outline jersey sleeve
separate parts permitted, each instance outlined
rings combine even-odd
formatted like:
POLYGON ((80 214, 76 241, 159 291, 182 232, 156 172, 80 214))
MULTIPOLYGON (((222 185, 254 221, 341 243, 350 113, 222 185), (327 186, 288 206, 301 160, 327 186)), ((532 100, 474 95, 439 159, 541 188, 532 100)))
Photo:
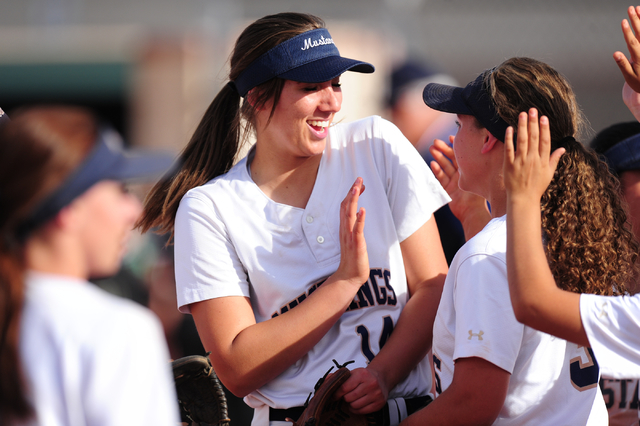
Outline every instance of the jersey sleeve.
POLYGON ((581 294, 580 299, 580 312, 582 323, 603 376, 620 379, 640 378, 640 295, 611 297, 586 294, 581 294))
POLYGON ((217 215, 212 203, 206 196, 190 191, 181 202, 175 219, 175 270, 178 306, 181 312, 189 313, 189 304, 218 297, 233 296, 249 297, 249 287, 247 274, 226 231, 224 223, 217 215))
POLYGON ((385 143, 385 174, 388 198, 399 238, 401 242, 411 235, 423 225, 429 218, 431 214, 450 201, 449 197, 433 174, 429 167, 415 148, 395 125, 386 120, 378 118, 377 125, 385 143))
POLYGON ((512 374, 520 350, 524 332, 524 326, 516 320, 510 301, 508 285, 506 278, 506 263, 495 255, 475 254, 464 260, 456 271, 449 271, 456 274, 455 280, 454 301, 456 315, 455 342, 453 360, 470 357, 480 357, 512 374))

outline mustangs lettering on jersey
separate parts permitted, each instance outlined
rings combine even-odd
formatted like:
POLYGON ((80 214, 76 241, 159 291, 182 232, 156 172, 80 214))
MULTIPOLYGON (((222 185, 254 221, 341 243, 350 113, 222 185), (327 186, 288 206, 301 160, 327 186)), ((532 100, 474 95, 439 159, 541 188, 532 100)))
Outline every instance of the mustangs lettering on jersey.
MULTIPOLYGON (((348 311, 379 305, 390 305, 395 306, 397 303, 397 296, 390 282, 391 273, 388 269, 372 268, 370 271, 369 279, 363 284, 354 298, 347 310, 348 311)), ((273 314, 272 318, 284 313, 297 306, 326 281, 324 278, 323 280, 312 285, 307 291, 280 308, 280 311, 273 314)))

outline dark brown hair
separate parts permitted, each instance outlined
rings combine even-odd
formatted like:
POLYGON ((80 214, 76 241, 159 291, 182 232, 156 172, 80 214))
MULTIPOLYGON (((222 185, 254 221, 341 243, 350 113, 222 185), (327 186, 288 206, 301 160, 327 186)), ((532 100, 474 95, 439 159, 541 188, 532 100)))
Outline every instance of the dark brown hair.
POLYGON ((11 114, 11 120, 0 125, 0 236, 0 424, 10 420, 28 418, 33 412, 28 402, 18 353, 20 319, 24 301, 24 279, 25 265, 23 255, 23 243, 16 233, 19 224, 34 207, 63 182, 85 157, 93 146, 97 128, 95 118, 88 112, 78 108, 49 106, 28 108, 11 114))
MULTIPOLYGON (((229 85, 224 86, 209 106, 190 140, 180 156, 182 166, 175 176, 160 181, 152 189, 146 199, 143 213, 136 226, 145 232, 153 228, 160 234, 173 233, 175 217, 180 201, 187 191, 227 172, 233 165, 246 132, 252 129, 255 111, 272 101, 271 116, 277 104, 285 81, 276 77, 258 86, 246 96, 251 97, 251 102, 242 102, 238 93, 229 85)), ((264 17, 250 24, 237 39, 230 61, 229 79, 233 81, 258 57, 277 45, 299 34, 315 29, 324 27, 324 22, 316 16, 297 13, 283 13, 264 17)))
POLYGON ((561 143, 567 149, 557 168, 554 178, 542 199, 542 222, 547 258, 556 281, 560 288, 578 293, 590 293, 604 295, 627 294, 627 285, 634 276, 638 254, 638 244, 633 236, 624 205, 619 195, 619 184, 606 165, 593 151, 586 148, 579 142, 566 137, 577 138, 584 126, 584 120, 573 91, 566 79, 549 65, 530 58, 512 58, 499 65, 488 78, 489 87, 499 115, 510 125, 517 129, 518 114, 535 106, 541 115, 547 116, 550 122, 552 149, 559 147, 561 143))

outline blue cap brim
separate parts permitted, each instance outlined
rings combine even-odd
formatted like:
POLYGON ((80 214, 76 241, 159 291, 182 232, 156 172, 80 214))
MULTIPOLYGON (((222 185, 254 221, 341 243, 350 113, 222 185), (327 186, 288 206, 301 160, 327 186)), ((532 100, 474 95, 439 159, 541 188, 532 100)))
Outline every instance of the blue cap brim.
POLYGON ((426 105, 433 109, 444 112, 458 114, 473 115, 473 111, 467 106, 463 99, 462 94, 463 88, 447 85, 434 83, 430 83, 423 89, 423 99, 426 105))
POLYGON ((329 81, 348 71, 363 73, 373 73, 375 70, 374 66, 368 63, 339 56, 328 56, 298 67, 281 74, 278 77, 289 80, 310 83, 319 83, 329 81))
POLYGON ((504 141, 505 133, 509 125, 500 117, 496 110, 494 103, 488 90, 486 80, 488 76, 493 70, 487 70, 482 73, 473 81, 468 84, 464 88, 434 83, 428 84, 423 91, 423 100, 430 107, 437 110, 449 113, 468 115, 475 117, 479 123, 500 141, 504 141))
POLYGON ((343 57, 342 58, 328 31, 324 28, 319 28, 295 36, 275 46, 252 62, 232 83, 236 90, 243 97, 253 88, 274 78, 279 78, 301 82, 318 83, 331 80, 348 70, 366 73, 372 73, 375 69, 372 64, 343 57))
POLYGON ((173 155, 157 153, 133 153, 123 149, 121 139, 117 132, 109 128, 104 128, 100 131, 94 147, 85 160, 67 178, 62 184, 47 197, 31 212, 26 217, 18 227, 17 232, 18 238, 23 240, 34 230, 38 228, 51 219, 62 209, 98 182, 108 180, 131 182, 138 181, 149 181, 160 177, 164 174, 171 173, 177 166, 173 155))

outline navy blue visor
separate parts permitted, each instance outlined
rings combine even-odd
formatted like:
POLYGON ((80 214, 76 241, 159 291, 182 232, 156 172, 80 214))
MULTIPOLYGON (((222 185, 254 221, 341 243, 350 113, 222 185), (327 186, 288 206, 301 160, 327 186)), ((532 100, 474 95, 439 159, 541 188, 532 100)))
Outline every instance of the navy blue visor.
POLYGON ((348 70, 363 73, 371 73, 375 70, 374 66, 366 62, 341 57, 328 30, 321 28, 302 33, 274 47, 256 59, 242 72, 234 82, 237 91, 243 97, 253 88, 276 77, 299 82, 314 83, 319 83, 332 80, 348 70))
POLYGON ((108 128, 102 128, 99 132, 94 148, 85 159, 71 175, 66 178, 64 182, 38 205, 19 226, 17 230, 17 235, 20 240, 24 240, 33 231, 51 219, 65 207, 99 181, 110 180, 129 182, 133 182, 157 178, 170 171, 174 165, 174 156, 162 153, 136 153, 132 151, 124 151, 121 137, 115 130, 108 128))
POLYGON ((423 99, 426 104, 433 109, 449 113, 468 115, 474 116, 483 127, 487 129, 490 133, 500 141, 504 141, 506 129, 510 126, 498 115, 487 87, 486 78, 490 75, 493 70, 486 70, 464 88, 434 83, 430 83, 424 88, 423 95, 423 99))

